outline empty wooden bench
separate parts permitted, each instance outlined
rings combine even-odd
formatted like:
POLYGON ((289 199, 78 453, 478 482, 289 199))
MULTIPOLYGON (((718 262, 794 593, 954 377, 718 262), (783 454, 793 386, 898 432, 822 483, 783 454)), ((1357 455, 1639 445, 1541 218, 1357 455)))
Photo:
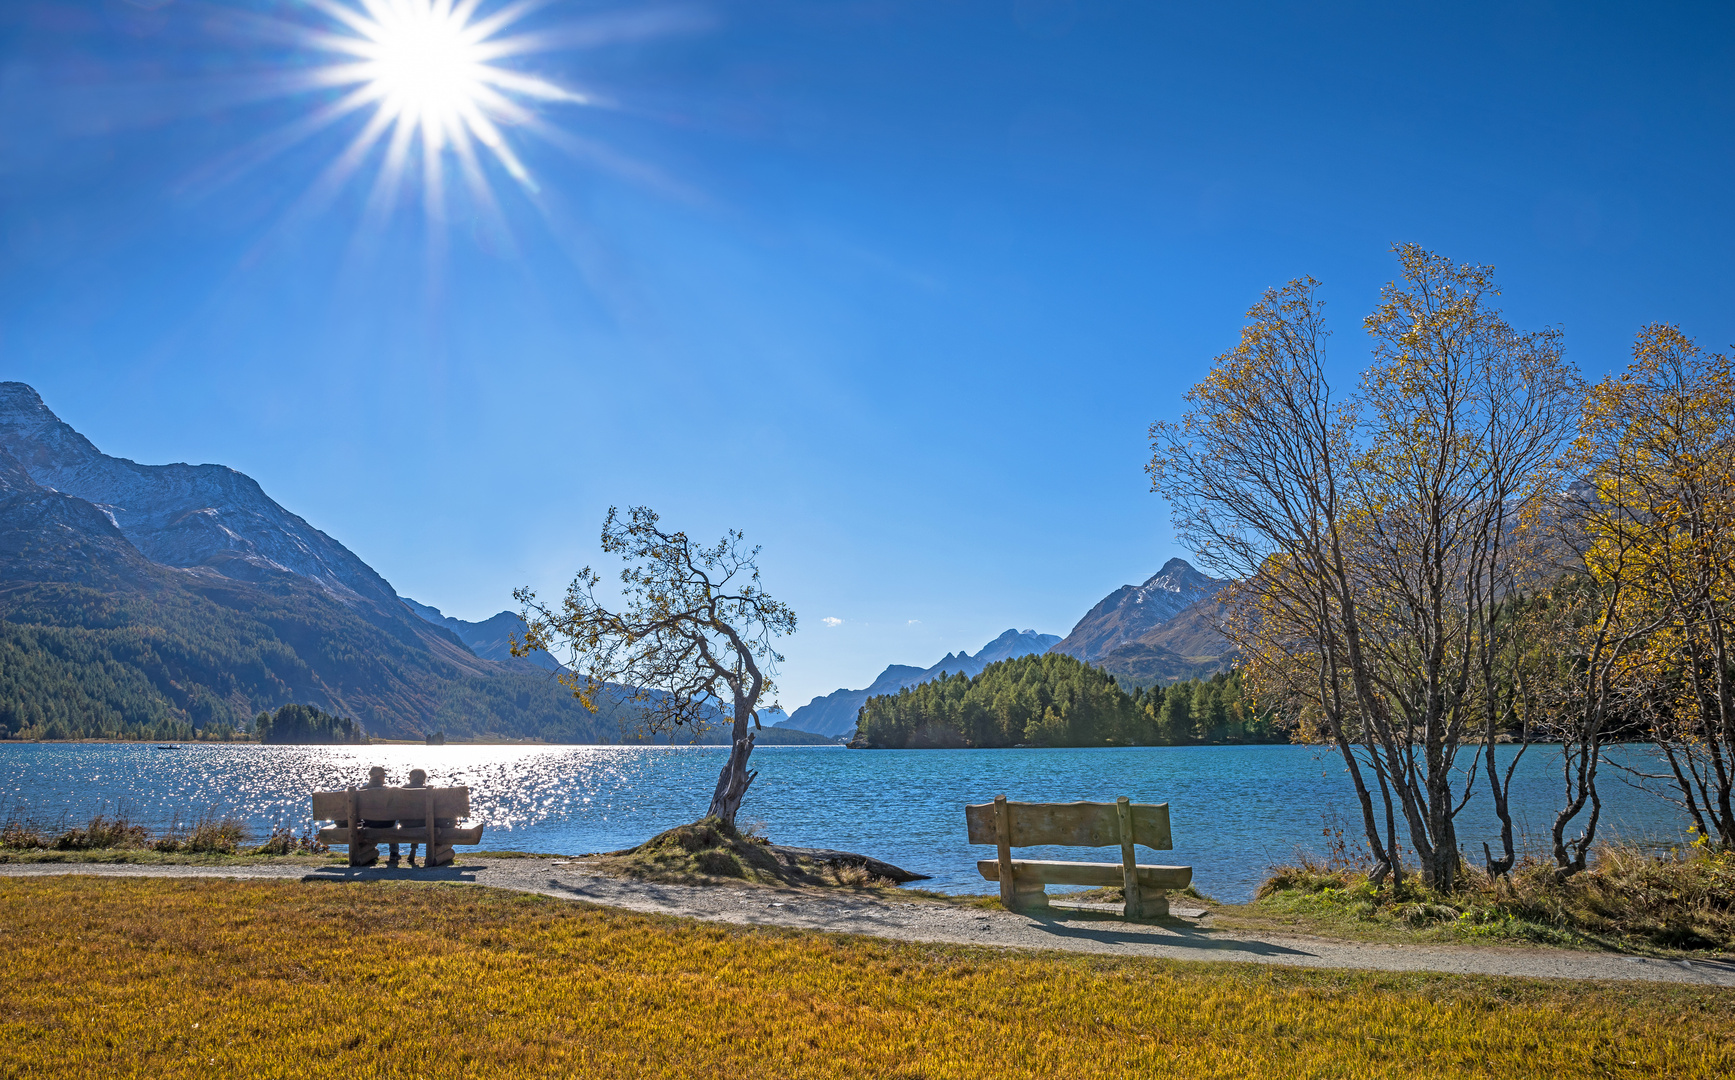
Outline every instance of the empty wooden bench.
POLYGON ((1126 917, 1154 918, 1168 916, 1167 890, 1184 888, 1191 883, 1192 867, 1142 865, 1135 863, 1135 844, 1155 850, 1172 850, 1168 804, 1133 804, 1124 795, 1114 803, 1092 802, 1056 803, 1011 802, 999 795, 993 802, 966 806, 969 843, 998 845, 998 858, 977 862, 984 879, 999 882, 1002 904, 1009 909, 1040 909, 1048 906, 1045 884, 1123 887, 1126 917), (1120 862, 1083 862, 1014 859, 1011 848, 1045 845, 1089 847, 1121 846, 1120 862))
POLYGON ((322 843, 347 845, 350 866, 360 865, 363 846, 381 843, 403 844, 422 843, 427 845, 427 865, 436 867, 452 860, 452 844, 479 844, 484 826, 456 827, 455 821, 469 817, 469 789, 465 787, 370 787, 312 793, 313 818, 341 823, 321 829, 317 837, 322 843), (419 820, 425 823, 419 827, 371 827, 360 824, 367 821, 396 821, 419 820))

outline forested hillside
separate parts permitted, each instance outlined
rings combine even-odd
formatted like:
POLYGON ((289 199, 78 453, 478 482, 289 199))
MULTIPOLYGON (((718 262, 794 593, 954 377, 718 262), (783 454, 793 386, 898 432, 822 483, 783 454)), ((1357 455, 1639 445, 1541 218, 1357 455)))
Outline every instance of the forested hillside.
POLYGON ((416 739, 442 729, 450 738, 501 737, 567 742, 613 742, 632 737, 633 713, 606 704, 598 715, 587 712, 551 674, 526 661, 497 662, 479 658, 451 632, 414 615, 383 578, 335 541, 269 499, 250 478, 222 466, 146 466, 106 455, 49 411, 29 386, 0 382, 0 738, 228 739, 250 733, 256 714, 296 702, 352 718, 373 736, 416 739))
POLYGON ((1049 746, 1174 745, 1221 742, 1282 742, 1288 740, 1241 698, 1239 677, 1231 672, 1167 687, 1137 688, 1128 694, 1109 673, 1062 653, 1018 657, 992 664, 974 677, 958 674, 869 699, 860 710, 855 746, 877 748, 933 748, 1049 746))
POLYGON ((227 739, 250 730, 256 714, 293 702, 313 703, 354 715, 371 732, 392 737, 420 737, 424 731, 443 730, 452 738, 500 735, 566 742, 614 742, 622 736, 611 709, 589 715, 552 676, 539 671, 454 662, 365 619, 307 587, 285 587, 264 598, 254 590, 213 589, 209 596, 168 581, 152 592, 105 592, 68 584, 14 585, 0 592, 0 737, 53 738, 227 739))

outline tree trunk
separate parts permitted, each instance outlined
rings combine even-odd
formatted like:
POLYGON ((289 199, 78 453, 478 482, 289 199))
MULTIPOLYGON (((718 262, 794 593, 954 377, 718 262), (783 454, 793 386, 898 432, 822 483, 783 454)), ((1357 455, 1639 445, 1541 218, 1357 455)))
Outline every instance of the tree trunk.
POLYGON ((747 765, 753 747, 755 735, 749 730, 748 717, 738 712, 733 728, 732 748, 726 763, 722 770, 706 816, 720 820, 731 832, 735 829, 735 819, 744 796, 757 774, 756 770, 748 770, 747 765))
POLYGON ((1488 874, 1491 879, 1507 876, 1515 864, 1514 830, 1509 803, 1512 773, 1525 748, 1520 748, 1507 772, 1503 784, 1497 768, 1495 748, 1498 734, 1494 720, 1491 716, 1485 728, 1484 743, 1485 761, 1495 812, 1501 824, 1502 855, 1498 860, 1493 856, 1488 844, 1484 842, 1485 860, 1488 874))

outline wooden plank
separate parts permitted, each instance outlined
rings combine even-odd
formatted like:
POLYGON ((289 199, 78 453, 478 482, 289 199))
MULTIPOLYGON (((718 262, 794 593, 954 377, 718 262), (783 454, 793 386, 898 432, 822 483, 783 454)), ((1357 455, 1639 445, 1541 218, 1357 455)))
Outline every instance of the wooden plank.
POLYGON ((997 863, 1000 872, 996 880, 1000 881, 1001 904, 1010 911, 1016 907, 1014 895, 1016 876, 1011 867, 1010 849, 1011 845, 1011 831, 1008 813, 1008 804, 1004 795, 999 795, 994 801, 996 843, 998 848, 997 863))
MULTIPOLYGON (((415 819, 425 814, 427 793, 432 793, 436 812, 439 817, 459 819, 470 816, 469 791, 468 787, 430 788, 408 788, 382 787, 356 789, 361 802, 360 811, 365 820, 382 820, 415 819)), ((342 792, 317 792, 312 794, 313 818, 320 821, 346 819, 348 791, 342 792)))
POLYGON ((1124 913, 1127 918, 1139 918, 1142 910, 1140 887, 1136 871, 1135 840, 1135 830, 1128 796, 1118 797, 1116 806, 1120 841, 1122 853, 1124 913))
POLYGON ((438 834, 434 789, 429 788, 424 798, 425 810, 424 824, 428 834, 426 851, 424 857, 424 865, 434 852, 438 834))
POLYGON ((1025 878, 1019 878, 1016 883, 1016 889, 1013 899, 1013 909, 1023 911, 1041 910, 1049 908, 1049 898, 1044 890, 1043 883, 1025 878))
MULTIPOLYGON (((1119 845, 1119 825, 1116 804, 1099 802, 1049 803, 1007 802, 1011 824, 1011 847, 1040 845, 1106 847, 1119 845)), ((1172 850, 1168 803, 1147 804, 1129 803, 1137 843, 1152 850, 1172 850)), ((965 807, 970 844, 997 844, 995 804, 973 804, 965 807)))
MULTIPOLYGON (((387 843, 426 843, 429 839, 429 831, 424 828, 371 828, 363 827, 358 842, 387 843)), ((442 828, 437 832, 443 843, 470 845, 479 843, 485 826, 474 826, 467 828, 442 828)), ((328 825, 316 834, 319 842, 331 845, 350 844, 351 830, 328 825)))
MULTIPOLYGON (((359 830, 361 825, 357 789, 353 785, 347 789, 346 814, 345 822, 351 830, 359 830)), ((359 857, 358 844, 352 840, 348 847, 348 865, 353 867, 359 865, 359 857)), ((360 834, 352 832, 352 837, 360 834)))
MULTIPOLYGON (((1035 860, 1012 860, 1012 871, 1018 881, 1031 881, 1053 884, 1096 886, 1120 885, 1123 881, 1123 868, 1120 862, 1082 862, 1035 860)), ((1181 889, 1191 883, 1192 867, 1137 865, 1136 870, 1141 891, 1181 889)), ((978 860, 978 869, 985 880, 1000 881, 998 860, 978 860)))

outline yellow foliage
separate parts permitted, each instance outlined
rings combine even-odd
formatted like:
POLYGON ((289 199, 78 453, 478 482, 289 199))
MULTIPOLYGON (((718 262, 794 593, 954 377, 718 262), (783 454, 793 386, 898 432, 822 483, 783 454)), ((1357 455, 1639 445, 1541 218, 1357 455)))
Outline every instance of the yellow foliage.
POLYGON ((1727 356, 1703 351, 1676 327, 1656 323, 1639 333, 1630 367, 1598 384, 1587 397, 1577 446, 1596 494, 1584 516, 1589 542, 1584 561, 1590 573, 1618 600, 1614 613, 1629 624, 1646 628, 1645 644, 1615 673, 1634 699, 1644 701, 1695 825, 1714 827, 1724 845, 1735 845, 1735 823, 1725 810, 1735 781, 1727 756, 1735 752, 1735 655, 1728 644, 1735 627, 1735 366, 1727 356))
POLYGON ((924 946, 641 916, 544 898, 437 885, 128 880, 69 878, 0 880, 0 938, 6 949, 0 988, 0 1077, 522 1077, 1152 1077, 1727 1076, 1735 1067, 1735 1017, 1728 991, 1645 984, 1591 985, 1414 974, 1303 971, 1248 964, 1193 964, 924 946))

